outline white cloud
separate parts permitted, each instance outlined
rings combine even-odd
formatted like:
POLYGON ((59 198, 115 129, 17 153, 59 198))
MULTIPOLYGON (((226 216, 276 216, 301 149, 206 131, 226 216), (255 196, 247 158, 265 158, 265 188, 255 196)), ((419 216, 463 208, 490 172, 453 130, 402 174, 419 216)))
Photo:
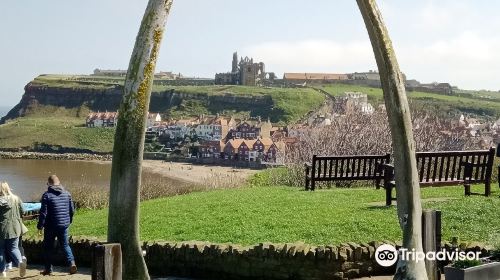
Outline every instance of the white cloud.
MULTIPOLYGON (((454 37, 426 41, 416 40, 400 42, 395 46, 398 58, 402 71, 406 73, 409 78, 414 78, 423 82, 448 82, 463 88, 484 89, 500 90, 500 82, 497 78, 500 68, 500 53, 495 50, 500 49, 500 40, 492 37, 481 36, 471 31, 465 31, 454 37)), ((320 72, 343 73, 376 69, 375 59, 369 41, 353 41, 317 40, 291 41, 263 43, 249 46, 243 50, 244 54, 252 57, 256 60, 266 62, 266 70, 276 72, 279 76, 284 72, 320 72)))
POLYGON ((306 40, 292 42, 288 41, 263 43, 247 47, 242 51, 255 59, 266 63, 267 71, 274 71, 279 75, 284 72, 325 72, 338 73, 374 69, 376 66, 370 42, 368 41, 339 42, 331 40, 306 40))
POLYGON ((497 74, 500 70, 500 55, 497 51, 500 47, 500 40, 490 37, 483 37, 470 31, 466 31, 453 38, 437 40, 424 45, 402 45, 399 49, 398 55, 402 68, 412 76, 425 81, 447 81, 464 88, 472 88, 479 89, 484 88, 496 90, 500 88, 500 82, 497 78, 497 74))

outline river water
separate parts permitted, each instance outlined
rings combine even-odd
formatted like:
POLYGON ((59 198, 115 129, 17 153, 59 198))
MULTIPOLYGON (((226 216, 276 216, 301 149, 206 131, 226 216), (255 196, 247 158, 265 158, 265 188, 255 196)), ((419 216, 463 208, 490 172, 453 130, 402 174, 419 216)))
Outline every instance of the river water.
POLYGON ((95 186, 101 188, 108 188, 110 178, 111 164, 107 163, 80 161, 48 160, 5 159, 0 159, 0 180, 8 182, 14 193, 18 195, 24 200, 33 200, 40 196, 47 188, 46 184, 48 176, 52 174, 57 174, 63 186, 84 185, 95 186))

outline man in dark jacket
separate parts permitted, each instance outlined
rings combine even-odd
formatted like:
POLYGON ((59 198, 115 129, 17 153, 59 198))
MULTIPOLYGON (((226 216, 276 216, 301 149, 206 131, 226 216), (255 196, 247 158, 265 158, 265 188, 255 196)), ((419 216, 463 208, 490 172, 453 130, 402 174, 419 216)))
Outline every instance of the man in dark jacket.
POLYGON ((45 270, 40 273, 44 275, 50 275, 52 272, 52 256, 54 244, 56 237, 64 252, 67 262, 70 267, 70 274, 76 273, 77 269, 72 251, 69 245, 68 236, 68 229, 73 220, 74 207, 70 193, 66 191, 60 183, 60 181, 56 175, 51 175, 48 179, 48 189, 43 195, 41 201, 41 208, 39 214, 39 219, 37 227, 40 232, 44 229, 44 254, 45 270))

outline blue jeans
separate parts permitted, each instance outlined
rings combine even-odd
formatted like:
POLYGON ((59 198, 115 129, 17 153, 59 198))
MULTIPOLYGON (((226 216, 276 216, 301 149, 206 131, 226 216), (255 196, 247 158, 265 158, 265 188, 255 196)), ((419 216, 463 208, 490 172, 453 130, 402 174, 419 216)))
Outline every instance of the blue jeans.
POLYGON ((19 238, 17 236, 16 238, 8 239, 0 239, 0 272, 5 270, 5 254, 8 254, 13 263, 13 266, 19 266, 19 265, 22 261, 22 257, 18 247, 19 238))
POLYGON ((52 258, 55 240, 57 238, 60 246, 63 250, 66 260, 69 266, 74 260, 74 257, 71 249, 69 245, 68 234, 68 228, 54 229, 49 228, 45 228, 44 233, 44 242, 43 240, 44 248, 44 262, 46 271, 52 271, 52 258))

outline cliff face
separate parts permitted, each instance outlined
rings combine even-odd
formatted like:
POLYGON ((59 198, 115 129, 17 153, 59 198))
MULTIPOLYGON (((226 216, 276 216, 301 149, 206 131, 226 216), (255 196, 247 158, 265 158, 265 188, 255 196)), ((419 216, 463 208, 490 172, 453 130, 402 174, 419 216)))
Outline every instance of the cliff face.
MULTIPOLYGON (((25 87, 25 92, 21 100, 5 117, 0 120, 0 125, 8 120, 27 115, 37 111, 37 107, 46 106, 61 107, 67 109, 71 109, 88 108, 93 111, 117 111, 122 98, 123 89, 121 85, 116 85, 105 88, 73 87, 74 88, 53 87, 30 82, 25 87)), ((188 101, 196 101, 204 107, 211 113, 216 113, 223 110, 244 111, 249 111, 253 115, 259 115, 263 117, 269 116, 273 107, 273 101, 271 97, 266 95, 258 96, 250 96, 230 94, 225 94, 215 95, 201 92, 197 93, 189 93, 177 91, 172 89, 160 92, 153 92, 151 96, 150 111, 153 112, 168 113, 168 111, 188 101)))

